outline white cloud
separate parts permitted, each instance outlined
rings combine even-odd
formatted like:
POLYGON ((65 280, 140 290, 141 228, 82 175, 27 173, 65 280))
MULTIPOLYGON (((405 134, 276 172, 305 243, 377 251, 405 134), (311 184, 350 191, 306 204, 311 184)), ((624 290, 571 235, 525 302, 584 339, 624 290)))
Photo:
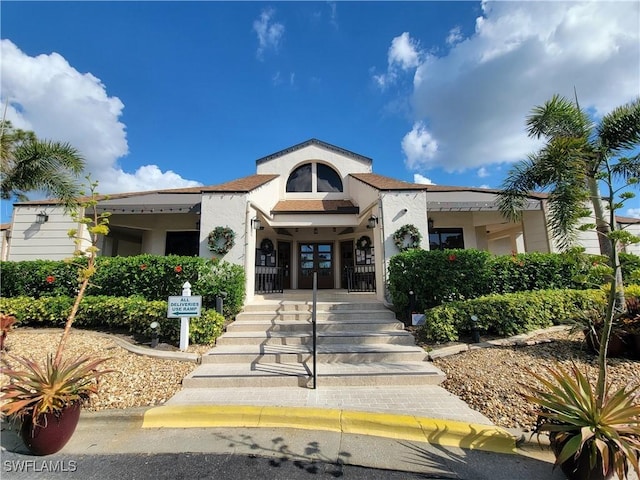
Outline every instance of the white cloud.
POLYGON ((257 35, 259 44, 256 55, 259 60, 263 60, 264 52, 267 50, 272 50, 276 51, 279 47, 282 38, 284 34, 285 28, 281 23, 272 22, 272 18, 275 12, 271 7, 263 10, 259 18, 253 22, 253 28, 257 35))
POLYGON ((626 216, 637 218, 640 218, 640 208, 629 208, 626 212, 626 216))
POLYGON ((17 127, 33 130, 39 138, 69 142, 81 152, 86 162, 85 171, 100 183, 98 188, 101 193, 109 193, 200 185, 196 181, 186 180, 173 172, 163 172, 155 165, 144 167, 133 173, 124 172, 117 165, 117 160, 128 153, 125 125, 119 121, 124 105, 119 98, 108 95, 104 84, 91 73, 81 74, 67 62, 65 58, 55 52, 48 55, 28 56, 9 40, 0 40, 0 50, 2 59, 1 80, 2 104, 9 98, 7 117, 17 127))
POLYGON ((435 156, 438 151, 438 144, 422 122, 418 122, 414 124, 412 131, 406 134, 402 141, 402 149, 406 157, 405 163, 410 170, 416 170, 428 166, 430 162, 435 156))
POLYGON ((419 43, 415 40, 411 38, 408 32, 405 32, 394 38, 388 51, 388 65, 386 73, 378 75, 374 75, 374 79, 380 88, 384 88, 388 85, 395 82, 398 77, 398 70, 405 71, 415 68, 420 64, 420 59, 421 53, 419 47, 419 43))
MULTIPOLYGON (((440 167, 450 172, 520 160, 540 146, 540 142, 526 136, 525 119, 533 107, 543 103, 557 92, 572 99, 575 86, 582 107, 601 115, 637 96, 640 82, 640 2, 585 2, 482 2, 483 15, 477 19, 475 33, 454 45, 441 56, 431 53, 418 54, 419 64, 415 70, 411 97, 414 113, 414 127, 408 135, 414 135, 416 122, 428 123, 430 139, 439 146, 433 155, 417 157, 414 150, 405 150, 408 168, 419 169, 440 167)), ((401 145, 414 148, 405 135, 401 145)), ((384 81, 393 80, 385 75, 384 81)))
POLYGON ((459 42, 463 39, 460 26, 457 26, 452 28, 449 32, 449 34, 446 39, 446 43, 449 45, 453 45, 459 42))
POLYGON ((420 174, 416 173, 415 175, 414 173, 414 183, 430 185, 434 185, 435 184, 431 179, 424 176, 420 174))
POLYGON ((487 177, 490 175, 488 171, 485 167, 480 167, 482 168, 478 169, 477 174, 478 177, 483 178, 487 177))

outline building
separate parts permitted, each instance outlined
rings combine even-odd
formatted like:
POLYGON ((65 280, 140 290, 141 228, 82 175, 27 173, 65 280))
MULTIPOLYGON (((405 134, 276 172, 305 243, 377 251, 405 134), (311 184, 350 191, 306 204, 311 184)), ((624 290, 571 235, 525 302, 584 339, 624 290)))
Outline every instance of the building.
MULTIPOLYGON (((381 301, 385 297, 386 271, 389 258, 400 251, 393 234, 411 225, 422 236, 421 248, 476 248, 499 254, 515 252, 553 252, 558 250, 546 225, 546 195, 532 192, 521 222, 513 223, 504 219, 497 209, 497 190, 408 183, 373 173, 373 159, 315 139, 312 139, 256 160, 256 174, 215 186, 116 194, 100 201, 99 210, 112 212, 110 230, 101 247, 101 255, 175 254, 217 257, 244 266, 247 276, 247 300, 256 293, 312 288, 313 271, 318 273, 318 287, 374 292, 381 301)), ((66 232, 77 226, 55 201, 43 200, 15 204, 6 258, 10 260, 63 259, 72 255, 74 247, 66 232)), ((582 232, 579 240, 589 253, 599 253, 596 232, 582 232)), ((621 219, 636 234, 640 233, 640 219, 621 219)), ((413 240, 411 235, 401 236, 400 242, 413 240)), ((640 254, 639 246, 629 252, 640 254)))

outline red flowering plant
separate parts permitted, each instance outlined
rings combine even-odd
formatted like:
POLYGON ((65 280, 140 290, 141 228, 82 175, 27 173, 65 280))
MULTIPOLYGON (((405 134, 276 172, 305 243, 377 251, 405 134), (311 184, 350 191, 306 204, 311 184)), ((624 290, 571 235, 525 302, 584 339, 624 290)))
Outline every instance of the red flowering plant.
POLYGON ((179 274, 179 272, 180 274, 183 270, 181 265, 178 265, 174 267, 174 271, 179 274))
MULTIPOLYGON (((0 387, 0 413, 20 419, 30 421, 34 428, 43 423, 46 414, 59 414, 67 408, 88 401, 91 395, 97 393, 99 377, 111 371, 98 369, 108 358, 93 358, 84 354, 74 359, 65 357, 65 346, 81 302, 90 281, 96 270, 97 244, 100 236, 108 234, 109 212, 98 213, 97 207, 98 199, 95 189, 98 183, 90 183, 90 196, 70 207, 71 216, 81 225, 81 229, 68 231, 69 237, 73 239, 76 246, 74 258, 83 257, 83 261, 75 263, 78 269, 78 291, 57 347, 55 354, 49 354, 43 363, 26 357, 4 355, 1 361, 1 373, 7 376, 9 381, 0 387)), ((49 284, 55 284, 56 277, 48 274, 45 281, 49 284)))

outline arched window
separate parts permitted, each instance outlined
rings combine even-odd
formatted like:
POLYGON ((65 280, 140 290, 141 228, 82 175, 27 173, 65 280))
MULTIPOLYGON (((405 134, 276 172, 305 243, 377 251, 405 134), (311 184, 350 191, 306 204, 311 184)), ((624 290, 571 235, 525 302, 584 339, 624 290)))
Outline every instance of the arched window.
POLYGON ((332 168, 327 165, 318 163, 317 166, 317 192, 342 192, 343 190, 342 181, 338 173, 332 168))
POLYGON ((296 168, 290 175, 287 181, 286 188, 286 192, 290 193, 311 192, 343 192, 343 187, 342 180, 338 172, 331 167, 327 165, 319 163, 315 163, 315 171, 316 181, 313 180, 314 164, 308 163, 296 168))
POLYGON ((308 163, 296 168, 290 175, 287 181, 286 188, 286 192, 312 192, 312 164, 308 163))

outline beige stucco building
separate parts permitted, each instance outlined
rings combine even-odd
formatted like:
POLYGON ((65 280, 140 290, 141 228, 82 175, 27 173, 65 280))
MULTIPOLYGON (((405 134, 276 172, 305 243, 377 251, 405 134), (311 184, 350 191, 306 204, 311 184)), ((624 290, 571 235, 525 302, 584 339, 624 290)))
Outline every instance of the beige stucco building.
MULTIPOLYGON (((500 254, 515 252, 552 252, 558 250, 546 225, 546 195, 531 194, 521 222, 513 223, 503 219, 497 208, 497 190, 408 183, 373 173, 372 159, 318 140, 313 139, 256 160, 256 174, 215 186, 117 194, 101 201, 98 208, 111 212, 110 233, 103 241, 101 255, 181 254, 220 258, 243 266, 246 272, 248 301, 255 293, 312 288, 312 272, 318 272, 318 287, 374 292, 382 300, 385 296, 386 272, 389 259, 399 252, 393 237, 396 231, 406 225, 415 226, 422 236, 421 248, 477 248, 500 254), (214 254, 209 247, 209 234, 217 227, 229 228, 235 233, 234 244, 225 254, 214 254)), ((3 239, 3 255, 8 260, 63 259, 72 255, 74 247, 67 235, 67 230, 78 227, 59 205, 51 201, 32 201, 15 204, 9 237, 3 239)), ((579 240, 589 253, 599 253, 596 232, 582 232, 579 240)), ((640 233, 640 219, 620 219, 636 234, 640 233)), ((640 254, 640 247, 629 252, 640 254)))

